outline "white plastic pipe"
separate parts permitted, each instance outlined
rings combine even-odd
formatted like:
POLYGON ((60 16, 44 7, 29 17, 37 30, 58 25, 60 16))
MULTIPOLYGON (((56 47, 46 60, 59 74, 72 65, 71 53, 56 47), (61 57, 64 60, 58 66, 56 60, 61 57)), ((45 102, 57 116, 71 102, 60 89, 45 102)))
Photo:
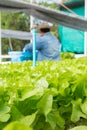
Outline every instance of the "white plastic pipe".
MULTIPOLYGON (((30 29, 31 29, 33 25, 34 17, 32 16, 30 16, 30 29)), ((34 3, 34 0, 30 0, 31 4, 34 3)))

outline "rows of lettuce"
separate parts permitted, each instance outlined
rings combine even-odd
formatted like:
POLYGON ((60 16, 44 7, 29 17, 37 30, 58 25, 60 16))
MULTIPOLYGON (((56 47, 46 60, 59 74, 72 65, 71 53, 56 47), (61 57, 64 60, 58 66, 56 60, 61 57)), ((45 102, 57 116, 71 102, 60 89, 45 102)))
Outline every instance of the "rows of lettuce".
POLYGON ((54 130, 79 130, 83 128, 83 130, 87 130, 87 58, 85 57, 86 58, 74 59, 71 60, 69 59, 63 61, 55 62, 50 61, 50 62, 45 61, 43 62, 38 62, 36 67, 32 67, 32 62, 13 63, 9 64, 0 65, 0 130, 54 130))

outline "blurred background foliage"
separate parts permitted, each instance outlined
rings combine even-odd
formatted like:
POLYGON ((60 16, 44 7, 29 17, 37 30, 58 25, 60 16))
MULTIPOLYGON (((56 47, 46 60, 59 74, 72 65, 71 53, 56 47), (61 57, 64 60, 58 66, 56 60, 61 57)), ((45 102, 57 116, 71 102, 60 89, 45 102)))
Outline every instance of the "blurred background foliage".
MULTIPOLYGON (((17 30, 22 31, 26 31, 30 32, 30 19, 29 15, 28 15, 24 13, 11 13, 7 12, 9 13, 5 12, 2 12, 1 17, 1 25, 2 29, 17 30)), ((6 54, 8 51, 8 46, 9 48, 11 44, 13 50, 16 51, 22 50, 24 45, 28 42, 30 41, 22 40, 14 39, 6 38, 2 38, 2 54, 6 54)))

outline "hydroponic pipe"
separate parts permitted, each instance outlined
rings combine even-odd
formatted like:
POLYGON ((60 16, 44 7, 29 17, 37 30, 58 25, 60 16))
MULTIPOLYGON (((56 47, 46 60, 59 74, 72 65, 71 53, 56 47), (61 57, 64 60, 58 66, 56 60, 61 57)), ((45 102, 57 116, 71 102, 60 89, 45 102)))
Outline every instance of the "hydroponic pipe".
POLYGON ((35 68, 36 64, 36 29, 33 29, 33 65, 35 68))

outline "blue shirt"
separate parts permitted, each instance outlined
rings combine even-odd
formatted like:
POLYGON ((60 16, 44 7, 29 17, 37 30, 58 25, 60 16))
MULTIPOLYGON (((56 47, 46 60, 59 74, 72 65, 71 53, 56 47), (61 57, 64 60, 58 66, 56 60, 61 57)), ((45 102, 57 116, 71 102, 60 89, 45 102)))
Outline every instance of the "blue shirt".
MULTIPOLYGON (((60 45, 61 45, 58 39, 53 35, 49 32, 48 32, 43 35, 38 36, 36 39, 36 50, 38 50, 38 55, 37 59, 38 61, 47 60, 59 60, 60 58, 59 54, 60 55, 59 49, 60 51, 60 45)), ((23 50, 26 51, 31 51, 32 53, 33 47, 33 43, 30 43, 26 45, 25 46, 23 50)))

